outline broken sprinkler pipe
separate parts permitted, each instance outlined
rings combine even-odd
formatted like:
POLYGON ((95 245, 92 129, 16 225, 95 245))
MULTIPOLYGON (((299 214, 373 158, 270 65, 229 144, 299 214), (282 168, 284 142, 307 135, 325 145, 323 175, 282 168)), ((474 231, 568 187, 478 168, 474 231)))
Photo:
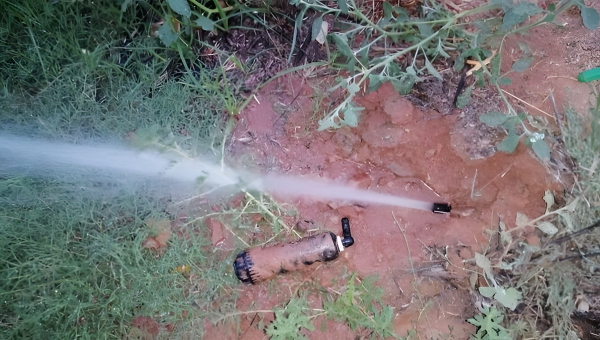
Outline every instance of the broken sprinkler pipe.
POLYGON ((311 265, 316 262, 324 262, 336 259, 345 248, 353 245, 354 241, 351 235, 349 222, 348 218, 342 218, 341 222, 342 226, 342 232, 343 238, 331 232, 327 232, 303 238, 295 242, 284 244, 278 244, 267 247, 257 247, 245 250, 238 254, 233 264, 235 273, 239 280, 247 284, 251 284, 270 279, 279 274, 297 270, 311 265))
POLYGON ((451 211, 451 205, 447 203, 434 203, 432 208, 432 212, 437 213, 443 214, 452 212, 451 211))

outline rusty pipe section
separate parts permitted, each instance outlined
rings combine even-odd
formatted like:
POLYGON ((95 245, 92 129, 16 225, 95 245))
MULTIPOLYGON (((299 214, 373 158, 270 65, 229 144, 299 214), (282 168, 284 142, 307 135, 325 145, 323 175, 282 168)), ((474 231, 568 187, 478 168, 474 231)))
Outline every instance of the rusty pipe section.
POLYGON ((311 265, 316 262, 324 262, 336 259, 341 251, 352 245, 354 241, 351 235, 349 221, 347 218, 342 218, 342 224, 343 238, 331 232, 327 232, 307 237, 295 242, 284 244, 278 244, 266 247, 258 247, 245 250, 238 254, 233 264, 236 275, 241 281, 247 284, 251 284, 270 279, 279 274, 297 270, 311 265))

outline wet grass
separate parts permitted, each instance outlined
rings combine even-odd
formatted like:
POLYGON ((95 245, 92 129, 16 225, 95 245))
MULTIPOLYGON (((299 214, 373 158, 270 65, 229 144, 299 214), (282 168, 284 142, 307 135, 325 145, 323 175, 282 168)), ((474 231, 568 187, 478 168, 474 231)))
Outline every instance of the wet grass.
MULTIPOLYGON (((103 189, 76 187, 51 180, 16 177, 0 179, 0 223, 2 230, 0 261, 2 308, 0 333, 4 339, 31 338, 61 339, 70 338, 119 338, 128 333, 131 320, 137 316, 148 316, 163 324, 182 326, 187 318, 208 312, 207 305, 218 295, 235 283, 231 276, 222 275, 226 269, 222 262, 212 261, 212 253, 201 250, 209 243, 203 235, 190 234, 190 239, 172 238, 164 253, 159 256, 140 246, 151 231, 145 222, 149 218, 167 218, 158 198, 140 189, 119 191, 109 194, 103 189), (204 282, 208 288, 191 294, 186 290, 199 282, 204 282), (192 269, 184 274, 174 269, 184 264, 192 269)), ((232 294, 229 301, 222 301, 221 308, 225 308, 236 298, 232 294)))
MULTIPOLYGON (((96 177, 70 172, 57 176, 45 176, 43 169, 33 169, 28 176, 0 167, 0 332, 0 337, 7 339, 37 338, 56 339, 86 338, 97 339, 140 337, 131 326, 135 317, 146 316, 157 321, 162 330, 189 334, 188 323, 213 313, 228 312, 235 308, 236 293, 232 288, 237 281, 230 272, 230 260, 216 260, 202 218, 186 224, 186 237, 172 236, 163 250, 157 252, 141 247, 144 240, 154 234, 149 224, 150 219, 168 221, 175 220, 174 198, 157 187, 135 181, 130 183, 114 176, 96 177)), ((149 35, 150 19, 143 8, 134 5, 126 13, 109 4, 99 6, 92 1, 62 2, 25 1, 1 3, 2 29, 0 59, 0 132, 74 143, 97 141, 127 144, 140 148, 176 148, 191 158, 199 155, 220 157, 228 114, 222 98, 229 89, 221 86, 220 70, 202 69, 192 75, 207 85, 200 90, 187 72, 179 70, 177 53, 167 49, 149 35)))

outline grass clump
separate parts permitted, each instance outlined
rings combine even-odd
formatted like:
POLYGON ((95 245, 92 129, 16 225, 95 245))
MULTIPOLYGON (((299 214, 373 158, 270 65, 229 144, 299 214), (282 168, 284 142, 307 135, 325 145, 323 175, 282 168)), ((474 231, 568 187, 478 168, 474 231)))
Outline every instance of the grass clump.
MULTIPOLYGON (((159 256, 140 245, 150 232, 146 222, 149 218, 166 218, 159 200, 150 193, 122 190, 116 195, 93 189, 77 188, 52 180, 13 177, 0 179, 0 223, 2 230, 0 261, 2 308, 0 334, 6 339, 29 338, 63 339, 68 338, 118 338, 129 332, 129 324, 134 316, 150 316, 162 324, 180 324, 186 314, 196 315, 207 312, 207 306, 220 292, 236 282, 232 277, 221 275, 227 268, 211 259, 212 254, 201 250, 209 242, 201 235, 191 235, 189 239, 172 238, 163 254, 159 256), (193 294, 185 293, 191 282, 205 282, 207 289, 193 294), (191 267, 191 274, 185 275, 173 269, 183 265, 191 267)), ((223 308, 227 307, 227 301, 223 301, 223 308)))
MULTIPOLYGON (((172 235, 163 239, 160 251, 142 247, 148 238, 157 237, 150 221, 162 221, 171 226, 177 214, 172 195, 149 183, 68 170, 49 177, 44 169, 29 171, 30 177, 6 169, 11 164, 0 164, 0 319, 0 337, 8 339, 34 338, 53 339, 81 338, 100 339, 133 336, 136 317, 149 317, 162 331, 187 332, 185 322, 233 309, 236 296, 231 287, 238 282, 231 273, 230 261, 216 260, 202 220, 198 219, 185 226, 185 237, 172 235)), ((100 141, 165 151, 175 150, 186 157, 221 156, 228 109, 222 99, 227 90, 218 69, 199 68, 193 75, 181 68, 178 54, 164 47, 158 39, 151 36, 153 14, 143 5, 129 6, 125 12, 112 2, 99 4, 92 1, 25 1, 0 3, 3 33, 0 42, 4 47, 0 53, 0 133, 24 135, 77 144, 100 141), (198 78, 204 86, 198 88, 198 78)))

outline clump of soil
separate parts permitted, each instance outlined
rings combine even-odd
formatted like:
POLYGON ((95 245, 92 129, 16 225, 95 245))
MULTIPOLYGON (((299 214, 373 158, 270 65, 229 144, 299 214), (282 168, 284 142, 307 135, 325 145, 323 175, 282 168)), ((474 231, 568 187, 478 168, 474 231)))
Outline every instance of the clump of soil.
MULTIPOLYGON (((545 190, 560 192, 561 187, 547 172, 544 166, 521 145, 514 154, 494 153, 473 155, 473 141, 465 131, 476 128, 464 122, 466 115, 440 113, 433 110, 422 111, 388 85, 357 100, 365 110, 358 127, 318 133, 310 102, 312 89, 301 81, 290 78, 267 86, 254 103, 241 115, 230 151, 232 156, 253 154, 255 164, 266 172, 274 172, 297 176, 315 176, 331 179, 364 189, 434 202, 451 202, 456 213, 445 215, 409 209, 335 202, 319 202, 309 199, 279 198, 294 204, 303 220, 310 221, 314 227, 340 233, 339 221, 343 216, 350 219, 356 244, 334 263, 321 266, 304 279, 326 282, 343 267, 362 276, 379 274, 379 284, 386 290, 385 301, 396 309, 395 330, 401 336, 413 327, 427 337, 446 333, 450 324, 461 339, 475 330, 465 320, 473 314, 468 270, 475 270, 471 260, 476 252, 483 252, 490 236, 484 230, 497 228, 499 220, 514 227, 517 212, 536 217, 545 211, 543 197, 545 190), (289 91, 289 99, 297 97, 297 109, 282 116, 273 109, 276 100, 270 93, 276 89, 289 91), (442 308, 425 308, 424 303, 431 303, 442 308), (254 138, 250 141, 246 138, 249 134, 254 138)), ((268 283, 246 288, 238 304, 238 309, 245 310, 255 301, 261 301, 261 308, 268 308, 269 301, 259 298, 268 292, 268 283)), ((494 142, 493 135, 485 137, 494 142)))

